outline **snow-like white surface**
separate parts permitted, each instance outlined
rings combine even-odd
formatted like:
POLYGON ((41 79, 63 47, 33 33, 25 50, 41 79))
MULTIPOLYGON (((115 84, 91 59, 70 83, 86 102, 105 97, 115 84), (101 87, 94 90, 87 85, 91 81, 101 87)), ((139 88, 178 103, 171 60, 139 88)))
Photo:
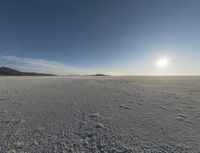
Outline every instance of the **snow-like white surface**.
POLYGON ((200 77, 102 77, 82 76, 80 77, 0 77, 0 152, 27 152, 31 153, 40 152, 112 152, 165 152, 178 152, 183 153, 187 152, 196 153, 200 152, 200 77))

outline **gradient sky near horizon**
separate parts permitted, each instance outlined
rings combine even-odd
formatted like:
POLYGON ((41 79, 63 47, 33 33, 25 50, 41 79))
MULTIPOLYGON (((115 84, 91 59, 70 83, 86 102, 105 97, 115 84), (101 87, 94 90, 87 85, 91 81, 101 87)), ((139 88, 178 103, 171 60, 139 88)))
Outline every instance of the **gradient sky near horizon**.
POLYGON ((94 0, 5 0, 0 0, 0 66, 7 66, 25 71, 30 71, 54 73, 59 74, 88 74, 99 73, 132 75, 200 75, 200 0, 94 0), (167 68, 161 69, 154 64, 161 57, 167 58, 169 61, 167 68))

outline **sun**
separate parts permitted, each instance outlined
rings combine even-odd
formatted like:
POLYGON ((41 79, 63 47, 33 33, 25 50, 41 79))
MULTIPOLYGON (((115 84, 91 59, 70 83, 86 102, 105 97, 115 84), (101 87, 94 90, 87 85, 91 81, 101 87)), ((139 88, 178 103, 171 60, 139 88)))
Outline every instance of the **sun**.
POLYGON ((157 67, 162 69, 166 68, 169 64, 169 59, 165 57, 161 57, 156 60, 156 65, 157 67))

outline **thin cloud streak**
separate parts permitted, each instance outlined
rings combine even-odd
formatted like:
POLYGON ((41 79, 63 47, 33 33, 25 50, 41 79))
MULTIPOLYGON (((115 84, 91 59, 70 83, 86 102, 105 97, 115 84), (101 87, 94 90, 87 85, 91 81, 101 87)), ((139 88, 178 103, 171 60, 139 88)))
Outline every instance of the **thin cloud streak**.
POLYGON ((72 66, 68 66, 63 63, 55 61, 53 61, 42 59, 27 58, 23 58, 15 56, 8 56, 0 55, 0 64, 1 66, 5 66, 16 69, 21 71, 28 72, 29 72, 48 73, 60 75, 87 75, 99 73, 103 73, 113 75, 121 75, 121 73, 114 72, 110 71, 101 70, 85 68, 80 68, 72 66))
POLYGON ((80 74, 82 75, 87 74, 91 74, 95 72, 85 68, 79 68, 71 66, 68 66, 60 62, 53 61, 41 59, 26 58, 22 58, 14 56, 2 56, 1 54, 0 59, 0 64, 3 66, 7 66, 18 69, 19 70, 29 72, 34 72, 47 73, 51 73, 61 75, 65 75, 76 74, 74 75, 80 74))

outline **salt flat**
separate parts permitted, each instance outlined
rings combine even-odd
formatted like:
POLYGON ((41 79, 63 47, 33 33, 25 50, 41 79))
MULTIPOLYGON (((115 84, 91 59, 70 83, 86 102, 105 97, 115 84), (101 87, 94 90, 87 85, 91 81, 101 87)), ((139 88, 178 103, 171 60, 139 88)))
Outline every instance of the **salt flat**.
POLYGON ((0 77, 0 153, 10 153, 21 152, 32 153, 49 153, 54 152, 59 153, 78 152, 101 152, 120 153, 124 152, 147 153, 200 153, 200 77, 109 77, 75 76, 73 77, 0 77))

